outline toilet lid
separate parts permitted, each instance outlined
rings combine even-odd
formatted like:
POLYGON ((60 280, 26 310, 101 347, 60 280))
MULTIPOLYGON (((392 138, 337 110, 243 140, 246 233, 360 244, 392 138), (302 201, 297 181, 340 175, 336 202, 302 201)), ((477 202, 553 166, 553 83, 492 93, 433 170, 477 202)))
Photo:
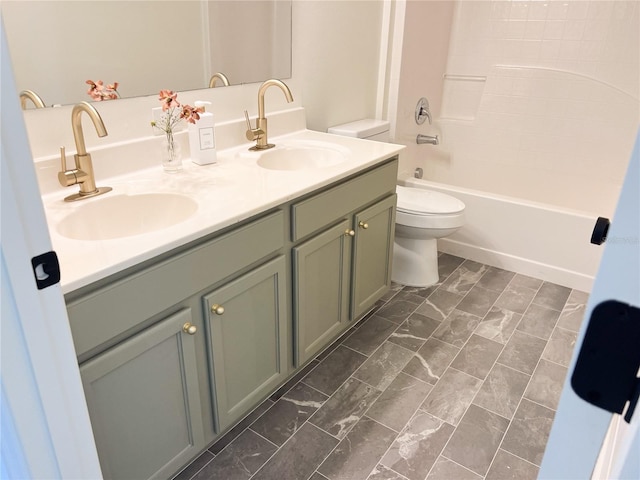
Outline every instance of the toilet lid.
POLYGON ((463 211, 465 207, 464 203, 456 198, 439 192, 417 188, 398 186, 396 187, 397 199, 397 209, 406 212, 425 215, 434 214, 451 214, 463 211))

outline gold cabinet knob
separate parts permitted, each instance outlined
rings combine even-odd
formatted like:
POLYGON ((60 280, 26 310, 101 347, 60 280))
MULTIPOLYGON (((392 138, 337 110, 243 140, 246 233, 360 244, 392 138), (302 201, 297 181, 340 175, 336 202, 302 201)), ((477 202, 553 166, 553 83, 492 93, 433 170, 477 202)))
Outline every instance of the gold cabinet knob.
POLYGON ((183 332, 184 332, 190 335, 194 335, 197 331, 197 327, 194 325, 188 322, 186 322, 183 326, 182 328, 183 332))
POLYGON ((364 229, 368 229, 369 227, 368 223, 361 221, 359 223, 359 227, 363 228, 364 229))
POLYGON ((218 304, 213 304, 211 308, 211 312, 216 314, 219 315, 223 315, 225 310, 223 306, 218 304))
POLYGON ((348 229, 345 231, 345 235, 348 236, 354 237, 355 235, 355 231, 352 229, 348 229))

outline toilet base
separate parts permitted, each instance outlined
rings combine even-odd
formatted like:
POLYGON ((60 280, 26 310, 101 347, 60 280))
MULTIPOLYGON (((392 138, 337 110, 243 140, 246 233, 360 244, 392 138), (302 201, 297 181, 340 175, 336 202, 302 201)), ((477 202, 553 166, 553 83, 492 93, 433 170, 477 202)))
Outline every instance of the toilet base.
POLYGON ((398 237, 396 234, 393 253, 392 281, 398 284, 415 287, 428 287, 435 284, 439 281, 437 239, 421 239, 398 237))

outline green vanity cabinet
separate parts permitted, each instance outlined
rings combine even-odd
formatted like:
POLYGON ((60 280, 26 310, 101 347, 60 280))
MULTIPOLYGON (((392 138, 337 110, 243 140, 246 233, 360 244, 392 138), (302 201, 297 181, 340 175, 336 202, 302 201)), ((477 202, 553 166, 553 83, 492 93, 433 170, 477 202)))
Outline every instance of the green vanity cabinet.
POLYGON ((351 257, 352 231, 348 219, 341 222, 293 249, 294 291, 294 316, 297 320, 296 324, 297 332, 296 339, 297 365, 301 365, 312 358, 343 330, 348 323, 349 281, 351 257))
POLYGON ((82 364, 80 370, 104 478, 132 479, 167 478, 205 447, 196 363, 195 337, 202 334, 193 322, 191 309, 185 308, 129 339, 82 364))
POLYGON ((210 364, 213 375, 213 395, 216 406, 219 431, 226 429, 267 396, 285 380, 289 372, 287 361, 289 350, 287 346, 288 332, 288 316, 286 286, 286 261, 284 256, 280 256, 204 296, 210 364))
POLYGON ((396 181, 398 164, 396 160, 387 162, 337 185, 291 204, 292 241, 300 240, 293 248, 293 305, 296 366, 301 366, 316 355, 349 326, 368 312, 390 286, 392 253, 395 228, 396 181))
POLYGON ((94 435, 105 478, 128 479, 170 478, 291 377, 299 367, 308 362, 374 306, 390 284, 391 250, 393 246, 395 193, 398 164, 396 157, 289 201, 260 214, 65 295, 65 299, 94 435))
POLYGON ((395 215, 396 195, 392 195, 355 215, 353 229, 356 233, 353 256, 353 269, 351 313, 351 319, 358 319, 373 307, 376 301, 387 291, 391 283, 392 250, 395 230, 395 215))

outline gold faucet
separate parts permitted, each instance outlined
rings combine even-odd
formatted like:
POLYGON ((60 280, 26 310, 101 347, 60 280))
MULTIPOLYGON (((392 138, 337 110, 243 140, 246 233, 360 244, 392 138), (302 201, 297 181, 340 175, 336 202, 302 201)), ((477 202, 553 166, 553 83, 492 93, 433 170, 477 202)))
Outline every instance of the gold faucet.
POLYGON ((45 108, 45 105, 43 101, 40 96, 33 91, 29 90, 24 90, 19 93, 21 106, 22 110, 26 110, 26 101, 31 99, 36 108, 45 108))
POLYGON ((63 186, 80 185, 80 189, 78 193, 65 198, 64 201, 74 201, 106 193, 112 190, 111 187, 96 187, 94 173, 91 156, 86 150, 81 121, 81 115, 83 111, 90 117, 95 127, 99 137, 107 136, 108 134, 101 117, 95 108, 87 102, 81 102, 73 107, 71 116, 72 128, 77 152, 74 156, 75 168, 68 170, 66 166, 65 148, 61 146, 61 170, 58 174, 59 183, 63 186))
POLYGON ((214 73, 210 79, 209 84, 209 88, 214 88, 217 80, 221 80, 224 86, 229 86, 230 84, 228 79, 227 76, 220 72, 216 72, 218 73, 214 73))
POLYGON ((275 146, 274 144, 269 144, 267 137, 267 120, 265 116, 264 97, 267 89, 272 86, 277 86, 283 91, 288 103, 293 102, 293 96, 288 86, 280 80, 276 79, 271 79, 264 82, 260 87, 258 91, 258 117, 256 121, 256 128, 252 129, 248 114, 245 110, 245 116, 247 124, 247 128, 246 136, 248 140, 257 142, 256 145, 248 149, 253 151, 269 149, 275 146))

